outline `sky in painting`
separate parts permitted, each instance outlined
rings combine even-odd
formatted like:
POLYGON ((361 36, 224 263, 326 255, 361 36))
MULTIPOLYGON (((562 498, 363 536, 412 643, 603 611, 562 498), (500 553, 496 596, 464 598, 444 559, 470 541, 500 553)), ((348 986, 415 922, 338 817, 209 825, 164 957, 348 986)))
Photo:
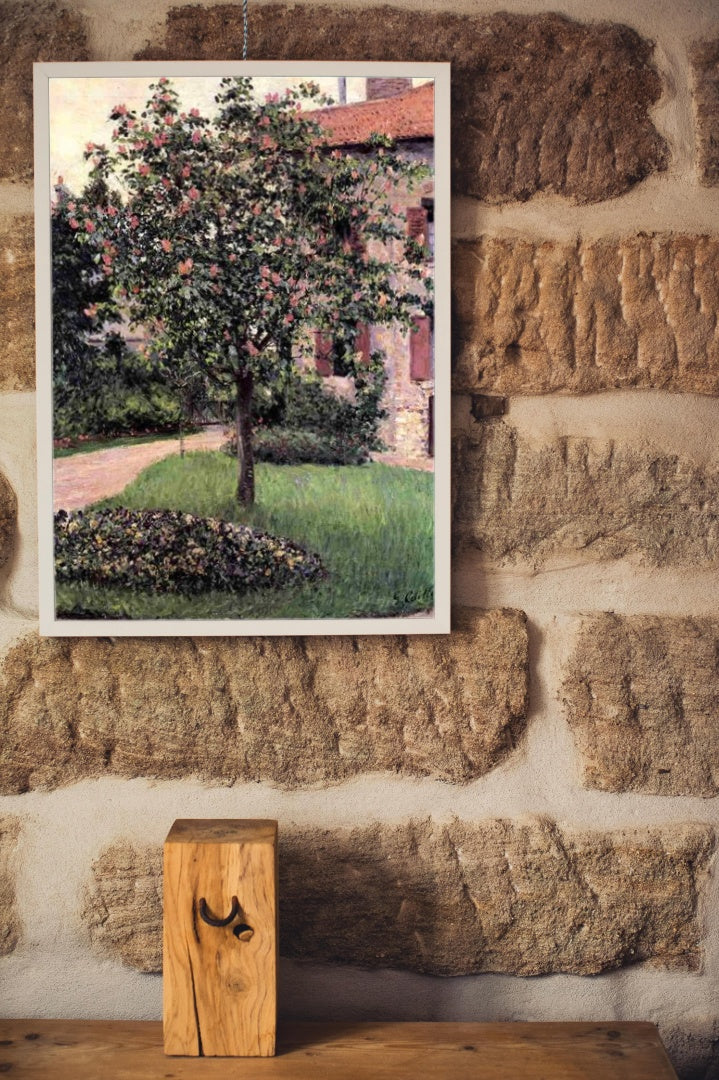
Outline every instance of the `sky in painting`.
MULTIPOLYGON (((50 162, 52 183, 57 183, 61 177, 68 188, 76 194, 81 190, 88 178, 88 168, 83 159, 83 151, 88 142, 109 144, 114 123, 107 118, 114 105, 123 104, 140 112, 149 98, 148 87, 153 78, 83 78, 53 78, 49 80, 50 136, 50 162)), ((214 99, 220 80, 216 77, 173 77, 172 82, 179 94, 183 109, 199 108, 202 114, 211 116, 216 108, 214 99)), ((313 77, 310 72, 305 78, 258 77, 253 80, 256 96, 263 98, 267 93, 283 92, 286 87, 311 79, 337 102, 338 98, 338 79, 326 77, 313 77)), ((348 102, 363 100, 365 95, 365 78, 351 77, 346 80, 348 102)), ((426 81, 414 79, 414 83, 426 81)))

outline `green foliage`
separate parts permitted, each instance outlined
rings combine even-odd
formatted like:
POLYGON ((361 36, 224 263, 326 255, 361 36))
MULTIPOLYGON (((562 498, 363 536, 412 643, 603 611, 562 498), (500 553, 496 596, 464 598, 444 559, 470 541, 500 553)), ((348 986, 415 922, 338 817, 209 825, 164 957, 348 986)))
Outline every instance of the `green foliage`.
POLYGON ((153 335, 153 361, 171 386, 197 394, 198 384, 212 384, 212 393, 235 397, 245 453, 243 473, 251 489, 251 441, 249 434, 253 387, 277 384, 293 363, 291 344, 299 327, 308 324, 351 344, 357 323, 399 323, 407 327, 426 302, 431 284, 427 270, 408 247, 406 257, 379 255, 375 241, 405 247, 405 224, 391 198, 396 185, 412 186, 428 173, 426 167, 403 159, 386 137, 373 137, 373 154, 353 155, 328 148, 323 130, 304 107, 308 102, 325 103, 312 83, 256 101, 250 78, 223 79, 213 119, 182 110, 178 95, 166 78, 151 84, 148 105, 139 115, 120 104, 110 114, 116 125, 110 147, 89 145, 86 155, 93 164, 91 185, 98 198, 64 211, 66 223, 112 288, 110 304, 121 304, 131 322, 143 325, 153 335))
POLYGON ((80 602, 89 610, 110 609, 129 618, 331 618, 405 614, 433 607, 433 474, 376 464, 357 467, 280 466, 258 463, 258 500, 252 508, 238 506, 234 497, 234 468, 231 459, 220 453, 204 452, 166 458, 148 468, 118 497, 103 504, 145 509, 166 507, 204 517, 230 519, 275 536, 289 536, 306 550, 317 552, 329 576, 294 589, 236 594, 218 591, 190 597, 59 583, 57 604, 67 611, 80 602))
POLYGON ((93 397, 78 396, 55 408, 54 434, 57 439, 75 438, 81 435, 98 436, 107 438, 135 432, 177 432, 182 419, 182 410, 179 401, 167 388, 154 382, 142 387, 123 386, 119 378, 116 383, 109 382, 103 387, 99 387, 93 397))
POLYGON ((210 590, 245 591, 249 589, 277 588, 321 578, 325 573, 319 558, 288 540, 214 518, 198 517, 175 510, 133 510, 117 507, 90 511, 58 512, 55 516, 55 574, 58 582, 83 582, 159 592, 175 592, 190 595, 210 590))
MULTIPOLYGON (((352 442, 350 437, 343 437, 330 434, 324 435, 314 431, 276 427, 255 430, 253 437, 254 452, 256 461, 273 463, 279 465, 294 465, 306 463, 313 463, 319 465, 358 465, 368 460, 368 453, 362 446, 352 442)), ((231 454, 235 454, 235 443, 232 441, 222 449, 231 448, 231 454)))

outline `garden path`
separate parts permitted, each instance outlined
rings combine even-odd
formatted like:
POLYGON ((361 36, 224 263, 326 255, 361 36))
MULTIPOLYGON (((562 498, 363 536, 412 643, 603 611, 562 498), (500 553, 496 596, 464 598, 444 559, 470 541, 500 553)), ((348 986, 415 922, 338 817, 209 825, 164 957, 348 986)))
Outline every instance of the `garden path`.
MULTIPOLYGON (((146 467, 165 457, 179 452, 179 438, 174 438, 155 442, 111 448, 55 459, 53 493, 54 511, 79 509, 101 499, 118 494, 146 467)), ((184 438, 186 450, 217 450, 227 438, 222 425, 214 425, 201 432, 184 438)))

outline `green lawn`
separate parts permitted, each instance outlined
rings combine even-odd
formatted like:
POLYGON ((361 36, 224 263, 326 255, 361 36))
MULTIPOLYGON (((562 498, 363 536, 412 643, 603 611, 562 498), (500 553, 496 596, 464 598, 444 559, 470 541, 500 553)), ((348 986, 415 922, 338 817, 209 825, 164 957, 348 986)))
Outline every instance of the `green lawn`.
POLYGON ((127 618, 329 618, 407 614, 433 607, 433 475, 423 472, 377 464, 341 467, 256 465, 257 503, 247 512, 234 502, 235 462, 223 453, 199 452, 164 459, 145 470, 121 495, 97 505, 140 509, 165 508, 245 523, 288 538, 320 554, 329 575, 326 581, 296 588, 239 595, 216 593, 187 597, 64 585, 58 587, 58 611, 69 611, 74 605, 127 618))

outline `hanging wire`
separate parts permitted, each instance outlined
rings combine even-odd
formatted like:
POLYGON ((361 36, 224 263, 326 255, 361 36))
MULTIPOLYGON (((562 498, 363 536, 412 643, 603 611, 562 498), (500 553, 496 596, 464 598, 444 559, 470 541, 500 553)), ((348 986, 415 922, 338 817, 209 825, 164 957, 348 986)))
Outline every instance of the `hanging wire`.
POLYGON ((248 0, 243 0, 243 60, 247 60, 248 25, 248 0))

